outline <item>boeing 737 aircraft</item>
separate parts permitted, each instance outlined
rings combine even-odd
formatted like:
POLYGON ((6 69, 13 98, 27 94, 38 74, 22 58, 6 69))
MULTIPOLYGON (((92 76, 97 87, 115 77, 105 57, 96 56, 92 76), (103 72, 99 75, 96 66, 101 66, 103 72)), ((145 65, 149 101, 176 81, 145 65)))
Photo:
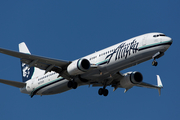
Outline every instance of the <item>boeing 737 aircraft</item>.
POLYGON ((122 74, 119 71, 146 61, 152 59, 153 59, 152 65, 157 67, 157 59, 163 56, 165 51, 169 48, 172 43, 172 39, 164 34, 162 33, 149 33, 147 34, 141 35, 130 39, 112 46, 73 61, 66 61, 62 60, 54 59, 32 55, 24 42, 19 44, 19 52, 14 51, 0 48, 0 53, 6 54, 15 57, 20 58, 21 62, 22 74, 22 82, 12 81, 8 80, 0 79, 0 82, 9 85, 19 88, 22 93, 28 94, 32 97, 35 95, 50 95, 64 92, 71 89, 75 89, 79 86, 84 85, 88 85, 97 86, 101 87, 98 92, 99 95, 107 96, 108 94, 107 86, 110 86, 114 88, 113 92, 118 88, 125 88, 125 92, 134 86, 151 88, 158 89, 160 95, 160 91, 163 86, 161 81, 159 75, 157 75, 157 85, 153 85, 143 82, 143 77, 141 73, 136 71, 122 74))

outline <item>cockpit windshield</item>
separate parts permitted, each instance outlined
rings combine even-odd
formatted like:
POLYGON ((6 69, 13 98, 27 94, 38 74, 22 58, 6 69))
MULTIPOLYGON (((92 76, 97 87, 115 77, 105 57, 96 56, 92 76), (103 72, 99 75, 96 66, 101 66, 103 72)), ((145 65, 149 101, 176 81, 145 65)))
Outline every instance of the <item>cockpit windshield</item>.
POLYGON ((165 36, 167 35, 164 34, 156 34, 158 35, 153 35, 153 37, 165 36))

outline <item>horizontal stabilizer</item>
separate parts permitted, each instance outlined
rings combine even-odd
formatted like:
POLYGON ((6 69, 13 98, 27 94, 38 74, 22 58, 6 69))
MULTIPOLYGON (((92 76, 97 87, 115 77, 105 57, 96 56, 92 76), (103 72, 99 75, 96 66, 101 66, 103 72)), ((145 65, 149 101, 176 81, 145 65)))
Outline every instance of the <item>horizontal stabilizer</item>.
POLYGON ((13 81, 8 80, 0 79, 0 83, 6 84, 12 86, 19 88, 24 88, 22 87, 26 86, 26 83, 21 82, 13 81))

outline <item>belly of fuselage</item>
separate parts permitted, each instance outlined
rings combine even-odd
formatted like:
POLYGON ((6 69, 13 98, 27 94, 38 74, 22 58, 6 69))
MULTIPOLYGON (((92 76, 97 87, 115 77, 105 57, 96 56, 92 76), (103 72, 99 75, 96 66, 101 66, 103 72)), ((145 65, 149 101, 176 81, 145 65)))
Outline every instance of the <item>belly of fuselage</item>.
POLYGON ((69 81, 65 79, 66 80, 63 80, 59 82, 52 84, 43 88, 36 93, 38 95, 49 95, 61 93, 67 91, 71 89, 69 88, 68 88, 67 84, 69 81))

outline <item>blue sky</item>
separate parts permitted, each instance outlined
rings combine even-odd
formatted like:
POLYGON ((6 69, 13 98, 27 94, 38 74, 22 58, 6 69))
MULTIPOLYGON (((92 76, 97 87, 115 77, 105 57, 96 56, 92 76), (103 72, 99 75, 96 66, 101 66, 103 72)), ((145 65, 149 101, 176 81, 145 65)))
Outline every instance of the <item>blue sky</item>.
MULTIPOLYGON (((151 66, 151 60, 122 71, 124 73, 130 71, 138 71, 142 73, 144 78, 144 82, 156 84, 156 75, 159 74, 162 80, 164 87, 162 90, 162 95, 159 97, 157 90, 135 87, 131 89, 126 93, 123 93, 124 89, 119 89, 112 93, 113 88, 107 87, 110 93, 107 97, 99 96, 97 92, 99 88, 95 88, 86 86, 80 87, 75 90, 71 90, 64 93, 48 96, 35 96, 32 98, 25 94, 20 93, 18 89, 4 84, 0 84, 0 119, 4 120, 21 119, 31 120, 32 119, 42 119, 46 120, 51 119, 56 120, 73 119, 82 120, 80 119, 92 120, 101 119, 105 120, 114 119, 144 119, 148 120, 157 119, 162 119, 166 120, 173 119, 180 119, 179 109, 180 110, 179 68, 180 66, 179 41, 180 13, 179 0, 156 0, 146 1, 142 0, 130 1, 121 1, 115 0, 111 1, 105 0, 79 0, 75 1, 69 0, 55 0, 51 1, 47 0, 32 1, 24 0, 8 0, 0 2, 0 47, 18 51, 18 44, 25 41, 32 54, 65 60, 73 60, 115 44, 144 33, 155 32, 161 32, 174 39, 172 45, 162 58, 158 59, 159 65, 156 67, 151 66)), ((17 81, 21 81, 20 60, 6 55, 0 54, 0 78, 17 81)))

